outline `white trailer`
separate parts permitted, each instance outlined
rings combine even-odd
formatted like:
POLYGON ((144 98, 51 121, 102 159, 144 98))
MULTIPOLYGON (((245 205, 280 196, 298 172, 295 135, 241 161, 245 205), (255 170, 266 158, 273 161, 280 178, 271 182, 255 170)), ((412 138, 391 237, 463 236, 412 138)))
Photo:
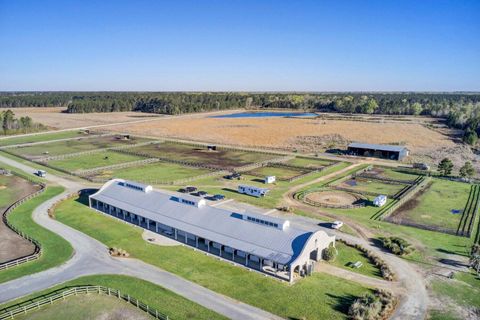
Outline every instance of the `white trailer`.
POLYGON ((275 182, 276 181, 276 177, 274 176, 266 176, 264 179, 264 183, 266 184, 270 184, 275 182))
POLYGON ((239 185, 238 188, 238 192, 242 194, 245 194, 257 197, 262 197, 266 195, 268 193, 269 189, 262 188, 253 186, 241 185, 239 185))
POLYGON ((387 200, 387 196, 385 195, 379 195, 373 200, 373 204, 378 207, 381 207, 386 204, 387 200))

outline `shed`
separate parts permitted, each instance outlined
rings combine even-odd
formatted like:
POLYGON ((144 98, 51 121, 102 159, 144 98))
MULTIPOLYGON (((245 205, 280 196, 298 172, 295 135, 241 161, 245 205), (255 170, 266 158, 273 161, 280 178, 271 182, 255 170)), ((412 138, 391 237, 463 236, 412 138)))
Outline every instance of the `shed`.
POLYGON ((402 160, 407 157, 409 153, 408 149, 404 146, 390 145, 370 144, 366 143, 352 143, 348 145, 348 153, 349 155, 369 157, 374 157, 387 159, 392 160, 402 160))
POLYGON ((266 184, 270 184, 275 182, 276 180, 276 176, 266 176, 264 179, 264 183, 266 184))

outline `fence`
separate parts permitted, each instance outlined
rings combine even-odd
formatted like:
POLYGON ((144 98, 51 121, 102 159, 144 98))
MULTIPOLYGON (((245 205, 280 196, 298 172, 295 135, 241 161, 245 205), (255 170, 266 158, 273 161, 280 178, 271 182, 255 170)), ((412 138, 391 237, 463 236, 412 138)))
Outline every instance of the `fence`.
POLYGON ((393 219, 387 219, 391 214, 405 203, 411 199, 416 193, 422 189, 431 181, 431 177, 419 177, 416 184, 413 185, 407 190, 403 193, 402 197, 395 202, 390 206, 380 211, 373 216, 372 215, 372 219, 376 220, 380 219, 399 224, 393 219))
MULTIPOLYGON (((39 258, 42 251, 40 243, 9 223, 7 216, 16 208, 27 201, 35 197, 44 192, 46 187, 42 182, 40 185, 41 189, 33 193, 22 198, 11 205, 3 212, 2 217, 3 222, 6 226, 26 240, 31 242, 35 247, 34 251, 32 254, 22 257, 0 264, 0 270, 4 270, 39 258)), ((25 177, 24 175, 17 173, 13 171, 12 173, 20 177, 25 178, 30 182, 34 182, 33 179, 25 177)))
POLYGON ((46 144, 57 142, 67 141, 78 140, 82 140, 107 136, 114 135, 111 133, 105 133, 100 132, 96 133, 90 133, 89 136, 81 137, 64 138, 60 139, 41 141, 19 144, 9 145, 0 147, 1 150, 5 149, 21 147, 25 147, 37 145, 46 144))
POLYGON ((149 159, 145 159, 127 162, 112 165, 93 168, 92 169, 78 170, 71 173, 82 177, 94 174, 100 171, 108 170, 113 169, 119 169, 126 168, 138 165, 143 165, 158 162, 159 160, 155 158, 151 158, 149 159))
POLYGON ((71 296, 94 294, 105 295, 118 298, 132 305, 154 317, 156 319, 168 320, 169 316, 160 312, 156 309, 151 307, 128 294, 122 294, 119 290, 101 286, 75 286, 65 290, 57 291, 52 294, 46 295, 33 299, 24 302, 6 309, 0 310, 0 320, 8 319, 12 319, 16 316, 25 314, 37 310, 43 306, 50 305, 58 301, 62 301, 71 296))

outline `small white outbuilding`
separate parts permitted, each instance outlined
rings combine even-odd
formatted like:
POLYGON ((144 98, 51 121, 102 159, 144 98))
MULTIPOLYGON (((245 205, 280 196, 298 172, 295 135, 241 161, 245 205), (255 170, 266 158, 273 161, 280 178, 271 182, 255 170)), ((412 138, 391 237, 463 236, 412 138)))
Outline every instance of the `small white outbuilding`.
POLYGON ((373 204, 378 207, 381 207, 386 204, 387 200, 387 196, 385 195, 379 195, 373 200, 373 204))
POLYGON ((264 183, 266 184, 270 184, 275 182, 276 180, 276 176, 266 176, 264 179, 264 183))

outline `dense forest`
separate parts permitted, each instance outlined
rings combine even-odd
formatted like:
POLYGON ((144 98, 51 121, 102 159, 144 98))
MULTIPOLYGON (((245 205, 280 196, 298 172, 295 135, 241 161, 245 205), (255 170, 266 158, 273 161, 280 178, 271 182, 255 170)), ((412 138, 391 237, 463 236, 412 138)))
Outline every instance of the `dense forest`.
POLYGON ((426 115, 444 118, 449 126, 465 130, 465 141, 472 144, 476 142, 477 136, 480 132, 480 94, 466 93, 316 93, 248 93, 226 92, 157 92, 41 92, 11 92, 9 93, 0 93, 0 106, 5 108, 52 106, 65 107, 68 113, 74 113, 128 111, 137 111, 154 113, 175 114, 241 108, 285 108, 303 110, 311 110, 329 112, 375 114, 406 115, 426 115))
POLYGON ((2 134, 5 135, 21 133, 26 133, 39 131, 47 129, 44 125, 33 122, 31 118, 27 116, 18 118, 16 118, 14 112, 11 110, 7 110, 0 112, 0 123, 2 127, 2 134))

